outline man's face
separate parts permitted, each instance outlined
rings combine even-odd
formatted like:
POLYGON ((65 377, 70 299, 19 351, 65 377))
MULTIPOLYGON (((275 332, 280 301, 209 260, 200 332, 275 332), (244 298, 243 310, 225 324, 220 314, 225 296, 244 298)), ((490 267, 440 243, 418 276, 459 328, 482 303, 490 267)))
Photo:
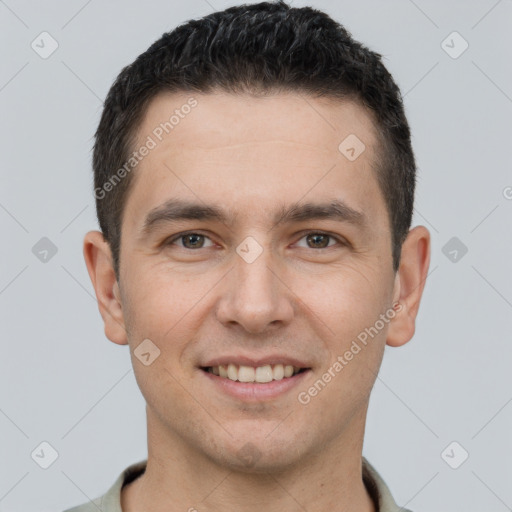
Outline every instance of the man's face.
POLYGON ((264 98, 227 94, 193 95, 198 104, 166 134, 157 128, 190 98, 185 94, 162 94, 152 101, 141 126, 136 149, 151 137, 157 144, 134 170, 134 180, 124 209, 121 250, 120 295, 136 379, 147 402, 148 430, 163 450, 178 446, 229 467, 284 468, 362 433, 369 397, 383 354, 388 322, 374 334, 376 321, 389 311, 396 297, 388 214, 373 168, 377 153, 373 124, 363 109, 354 103, 329 101, 282 94, 264 98), (145 366, 133 352, 146 339, 161 352, 151 364, 145 366), (365 145, 365 150, 354 160, 361 147, 338 147, 352 133, 365 145), (359 352, 352 342, 369 327, 374 328, 365 345, 358 340, 359 352), (291 378, 281 376, 289 365, 302 370, 291 378), (217 374, 230 363, 229 376, 250 382, 240 382, 217 374), (336 202, 338 214, 318 215, 336 202), (208 215, 207 207, 217 210, 223 217, 208 215), (197 214, 182 218, 184 209, 191 213, 195 204, 197 214), (331 378, 321 377, 330 370, 331 378))

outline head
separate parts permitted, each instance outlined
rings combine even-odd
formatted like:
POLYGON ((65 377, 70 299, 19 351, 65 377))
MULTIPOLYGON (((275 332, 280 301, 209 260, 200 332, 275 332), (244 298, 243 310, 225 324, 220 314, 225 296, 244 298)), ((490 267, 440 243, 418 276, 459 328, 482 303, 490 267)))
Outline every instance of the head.
MULTIPOLYGON (((348 31, 325 14, 311 8, 290 8, 283 1, 234 7, 187 23, 164 35, 120 73, 108 94, 96 136, 93 159, 96 206, 100 227, 111 248, 115 269, 119 271, 122 220, 126 202, 140 157, 132 154, 139 149, 135 143, 141 123, 150 102, 161 92, 189 92, 188 96, 220 90, 234 94, 245 92, 257 95, 271 95, 280 92, 292 92, 307 97, 326 98, 356 102, 371 116, 378 139, 378 153, 374 171, 385 200, 391 228, 391 246, 394 270, 398 269, 402 244, 409 230, 412 218, 416 172, 409 128, 398 87, 383 64, 380 56, 353 39, 348 31)), ((168 127, 160 135, 168 135, 168 127)), ((158 134, 150 134, 158 140, 158 134)))
POLYGON ((154 431, 219 463, 240 467, 248 464, 242 450, 257 450, 253 469, 291 465, 302 457, 318 454, 346 433, 362 432, 369 397, 386 343, 397 347, 411 339, 429 261, 429 236, 422 226, 410 230, 415 189, 415 162, 400 92, 378 55, 352 39, 348 32, 325 14, 310 8, 292 8, 280 2, 235 7, 189 22, 164 35, 122 71, 109 91, 96 135, 93 161, 97 212, 101 231, 87 234, 83 250, 110 341, 130 345, 137 380, 148 405, 148 421, 154 431), (246 366, 272 366, 284 362, 302 369, 276 397, 242 398, 218 381, 217 367, 231 361, 246 366))

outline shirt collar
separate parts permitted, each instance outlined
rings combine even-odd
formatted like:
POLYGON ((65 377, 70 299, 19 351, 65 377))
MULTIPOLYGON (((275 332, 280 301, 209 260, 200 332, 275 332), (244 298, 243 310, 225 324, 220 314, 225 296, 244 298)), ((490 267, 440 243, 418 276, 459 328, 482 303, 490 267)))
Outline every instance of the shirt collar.
MULTIPOLYGON (((362 461, 363 481, 369 493, 375 504, 377 512, 412 512, 406 509, 398 507, 392 496, 390 491, 383 479, 374 467, 363 457, 362 461)), ((123 486, 131 482, 143 474, 146 468, 147 458, 129 466, 120 474, 115 482, 106 494, 94 501, 104 512, 122 512, 121 505, 121 490, 123 486)), ((81 512, 80 509, 75 512, 81 512)))

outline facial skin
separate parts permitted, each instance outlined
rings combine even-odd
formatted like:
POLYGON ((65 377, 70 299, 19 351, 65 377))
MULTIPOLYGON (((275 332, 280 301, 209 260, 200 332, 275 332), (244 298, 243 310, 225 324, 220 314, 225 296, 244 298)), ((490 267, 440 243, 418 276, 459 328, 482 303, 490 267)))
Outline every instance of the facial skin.
MULTIPOLYGON (((116 344, 129 344, 136 379, 147 404, 148 438, 148 464, 145 474, 122 490, 123 510, 187 510, 290 511, 305 508, 310 512, 375 510, 361 479, 361 453, 369 395, 379 369, 385 345, 400 346, 411 339, 428 268, 430 245, 428 231, 422 226, 412 229, 403 247, 400 270, 395 274, 392 267, 391 234, 386 206, 373 169, 373 160, 378 159, 373 121, 358 104, 286 94, 258 98, 247 95, 217 94, 193 95, 199 104, 137 165, 122 224, 120 282, 116 282, 109 248, 99 231, 86 234, 83 251, 109 339, 116 344), (226 356, 255 358, 292 356, 309 369, 291 389, 272 398, 245 399, 227 394, 215 378, 200 368, 210 361, 226 356), (372 325, 398 301, 401 309, 306 406, 298 400, 349 348, 360 333, 372 325), (148 214, 172 199, 214 206, 225 212, 226 220, 183 220, 154 223, 149 233, 142 231, 148 214), (329 204, 337 200, 360 214, 354 219, 316 218, 276 223, 277 216, 292 205, 329 204), (349 134, 355 134, 367 147, 352 163, 337 148, 349 134), (147 338, 159 348, 161 354, 147 367, 132 352, 147 338), (246 262, 236 250, 247 237, 252 237, 263 251, 252 263, 246 262), (201 235, 191 239, 175 237, 186 232, 201 235)), ((190 94, 163 94, 150 103, 138 135, 140 144, 190 98, 190 94)))

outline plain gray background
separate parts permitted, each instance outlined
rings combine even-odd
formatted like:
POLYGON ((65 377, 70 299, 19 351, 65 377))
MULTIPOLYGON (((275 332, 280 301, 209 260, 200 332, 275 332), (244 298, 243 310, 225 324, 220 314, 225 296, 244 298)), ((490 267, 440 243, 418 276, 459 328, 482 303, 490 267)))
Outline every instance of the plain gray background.
MULTIPOLYGON (((512 207, 511 138, 512 126, 511 1, 373 1, 295 0, 293 6, 312 5, 328 12, 357 38, 385 57, 385 63, 402 89, 419 168, 415 223, 425 224, 432 233, 432 263, 414 340, 402 348, 388 348, 370 404, 364 454, 384 476, 398 503, 419 512, 434 511, 497 512, 512 510, 512 396, 510 324, 512 319, 511 232, 512 207), (449 467, 461 462, 465 449, 470 457, 456 469, 449 467), (457 245, 443 248, 455 236, 457 245)), ((96 228, 90 162, 92 141, 105 95, 118 72, 162 34, 182 22, 236 4, 222 0, 160 1, 46 1, 0 0, 1 64, 0 68, 1 152, 0 224, 3 235, 0 286, 2 345, 0 399, 0 511, 58 511, 104 494, 125 467, 146 457, 145 408, 131 369, 128 346, 117 346, 107 340, 81 252, 84 232, 96 228), (44 60, 30 45, 45 30, 58 42, 58 49, 44 60), (42 469, 31 455, 45 441, 57 451, 58 457, 48 469, 42 469), (33 248, 43 236, 51 240, 58 251, 42 262, 33 248)))

